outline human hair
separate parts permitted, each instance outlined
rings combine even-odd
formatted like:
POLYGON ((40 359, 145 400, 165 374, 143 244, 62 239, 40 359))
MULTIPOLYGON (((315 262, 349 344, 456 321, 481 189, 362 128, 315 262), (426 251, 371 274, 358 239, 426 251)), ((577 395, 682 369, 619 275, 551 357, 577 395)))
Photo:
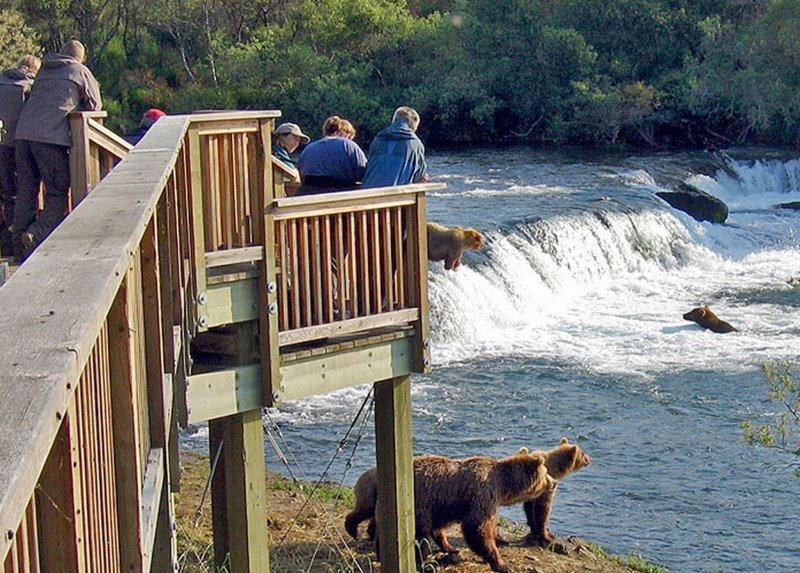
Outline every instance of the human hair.
POLYGON ((41 66, 41 60, 36 56, 29 54, 23 56, 18 60, 16 65, 17 69, 35 74, 37 73, 41 66))
POLYGON ((327 137, 334 136, 339 136, 346 137, 350 139, 354 138, 356 134, 356 130, 351 122, 338 116, 332 116, 327 118, 323 124, 322 131, 323 136, 327 137))
POLYGON ((60 53, 64 55, 70 56, 82 62, 84 61, 85 57, 85 47, 79 40, 72 39, 65 42, 62 46, 60 53))
POLYGON ((392 122, 393 123, 399 120, 403 120, 413 131, 416 131, 420 122, 420 117, 417 111, 407 106, 401 106, 396 109, 393 115, 392 122))

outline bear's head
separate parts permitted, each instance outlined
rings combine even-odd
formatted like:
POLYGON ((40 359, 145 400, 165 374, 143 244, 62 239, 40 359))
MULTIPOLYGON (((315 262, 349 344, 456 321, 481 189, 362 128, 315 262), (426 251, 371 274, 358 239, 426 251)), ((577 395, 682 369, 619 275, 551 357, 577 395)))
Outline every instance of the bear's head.
POLYGON ((560 479, 571 473, 579 470, 589 465, 592 461, 591 457, 582 450, 577 444, 571 444, 566 437, 562 439, 557 447, 547 453, 547 457, 546 464, 548 469, 548 473, 556 480, 560 479))
POLYGON ((704 306, 695 308, 688 312, 683 315, 683 319, 697 322, 702 319, 708 315, 709 311, 708 307, 704 306))
POLYGON ((484 240, 483 236, 480 232, 476 230, 471 228, 463 229, 464 237, 464 248, 472 250, 479 250, 483 248, 484 244, 484 240))

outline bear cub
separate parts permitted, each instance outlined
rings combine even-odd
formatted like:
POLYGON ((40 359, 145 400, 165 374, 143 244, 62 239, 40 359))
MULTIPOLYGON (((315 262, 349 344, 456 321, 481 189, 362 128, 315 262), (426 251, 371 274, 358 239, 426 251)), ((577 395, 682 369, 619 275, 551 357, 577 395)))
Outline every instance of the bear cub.
POLYGON ((531 545, 545 545, 556 539, 549 529, 548 524, 557 487, 557 482, 568 475, 589 465, 593 459, 577 445, 570 443, 565 436, 557 447, 548 451, 536 451, 531 454, 544 456, 548 474, 555 482, 554 486, 535 499, 526 500, 523 505, 530 532, 526 539, 531 545))

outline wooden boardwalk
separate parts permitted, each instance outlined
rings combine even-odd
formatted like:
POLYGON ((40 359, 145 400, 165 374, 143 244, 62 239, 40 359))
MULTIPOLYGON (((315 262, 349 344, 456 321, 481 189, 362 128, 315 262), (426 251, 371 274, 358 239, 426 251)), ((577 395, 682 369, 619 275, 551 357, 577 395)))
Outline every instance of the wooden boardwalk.
POLYGON ((376 456, 380 485, 383 570, 390 573, 415 571, 410 374, 430 370, 425 192, 444 185, 429 184, 286 198, 287 176, 271 160, 271 134, 279 111, 209 113, 161 118, 133 150, 103 127, 97 114, 77 114, 72 123, 73 190, 76 209, 0 289, 0 365, 0 530, 5 572, 60 571, 97 572, 177 570, 172 496, 180 487, 178 432, 189 423, 208 422, 211 450, 221 452, 212 487, 215 560, 234 572, 269 572, 262 407, 369 382, 375 389, 376 456))

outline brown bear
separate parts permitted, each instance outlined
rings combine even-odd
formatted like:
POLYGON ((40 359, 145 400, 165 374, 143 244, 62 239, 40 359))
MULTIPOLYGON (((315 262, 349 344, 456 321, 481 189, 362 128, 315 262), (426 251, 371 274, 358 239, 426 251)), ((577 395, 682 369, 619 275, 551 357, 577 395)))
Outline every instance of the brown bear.
POLYGON ((707 306, 692 309, 683 315, 684 320, 693 321, 701 326, 710 330, 716 333, 726 333, 739 331, 729 323, 718 318, 707 306))
MULTIPOLYGON (((414 457, 415 533, 416 540, 432 539, 447 553, 459 553, 450 543, 442 530, 451 523, 460 521, 466 544, 478 555, 487 561, 493 570, 503 573, 509 570, 500 557, 496 542, 498 509, 502 505, 511 505, 543 495, 555 482, 548 476, 544 456, 526 452, 505 458, 475 457, 463 459, 453 459, 433 455, 414 457)), ((357 537, 357 528, 361 521, 380 515, 380 506, 377 500, 377 468, 372 468, 360 477, 355 487, 356 509, 346 516, 345 527, 353 537, 357 537)), ((374 533, 374 524, 370 522, 369 533, 374 533)), ((380 550, 379 540, 376 536, 376 551, 380 550)))
POLYGON ((531 544, 537 545, 550 543, 554 540, 554 536, 548 527, 549 520, 553 502, 557 487, 557 481, 576 471, 588 466, 592 460, 578 445, 570 443, 567 438, 562 438, 558 446, 552 450, 531 452, 532 455, 543 455, 549 475, 556 483, 539 497, 526 500, 523 505, 530 531, 526 539, 531 544))
POLYGON ((477 230, 470 228, 465 229, 459 226, 449 228, 437 223, 429 222, 427 225, 428 261, 445 261, 445 269, 450 270, 460 267, 463 250, 479 250, 484 246, 484 240, 482 234, 477 230))

